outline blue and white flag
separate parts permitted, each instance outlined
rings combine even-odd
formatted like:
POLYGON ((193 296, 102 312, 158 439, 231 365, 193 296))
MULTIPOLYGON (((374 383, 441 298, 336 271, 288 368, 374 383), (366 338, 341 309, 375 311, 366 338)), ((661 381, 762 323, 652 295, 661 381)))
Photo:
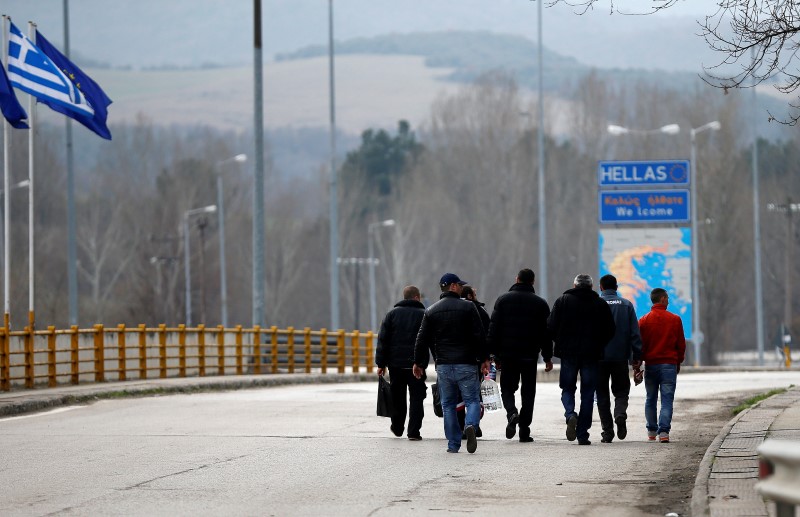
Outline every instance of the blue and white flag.
POLYGON ((27 114, 20 104, 15 95, 13 89, 5 72, 4 66, 0 65, 0 110, 8 122, 14 127, 18 129, 26 129, 29 127, 25 121, 27 114))
POLYGON ((89 117, 94 116, 94 110, 80 90, 63 72, 12 23, 10 23, 10 36, 8 48, 8 76, 12 85, 44 102, 56 104, 77 114, 89 117))
POLYGON ((87 116, 64 108, 58 104, 52 104, 48 101, 41 101, 52 109, 74 119, 103 138, 111 140, 111 134, 107 126, 108 107, 112 102, 99 85, 59 51, 37 30, 36 35, 36 44, 43 53, 60 69, 81 92, 94 110, 93 116, 87 116))

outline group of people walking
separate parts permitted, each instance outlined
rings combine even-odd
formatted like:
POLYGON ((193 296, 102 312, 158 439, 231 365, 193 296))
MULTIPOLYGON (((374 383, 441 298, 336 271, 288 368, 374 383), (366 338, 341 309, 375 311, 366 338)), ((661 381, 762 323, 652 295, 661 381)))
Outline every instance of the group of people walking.
POLYGON ((511 288, 497 299, 490 316, 478 300, 474 289, 452 272, 440 277, 441 298, 425 309, 418 286, 405 286, 402 299, 385 315, 379 330, 375 361, 381 377, 389 370, 394 410, 389 429, 401 438, 408 415, 407 439, 415 441, 423 439, 420 432, 424 415, 423 401, 427 395, 426 370, 431 356, 434 361, 449 453, 458 453, 464 439, 468 453, 475 453, 480 430, 481 405, 480 382, 489 373, 492 360, 500 374, 500 391, 507 418, 506 439, 518 436, 521 443, 533 442, 531 428, 536 391, 537 363, 541 355, 548 373, 553 367, 552 357, 560 358, 560 384, 567 439, 589 446, 595 394, 602 428, 601 441, 610 444, 615 436, 621 440, 627 436, 627 413, 631 366, 637 385, 644 378, 646 393, 645 415, 648 440, 668 443, 676 381, 686 350, 681 318, 667 311, 668 293, 662 288, 653 289, 650 296, 653 305, 650 312, 638 320, 632 303, 618 295, 616 277, 607 274, 600 279, 600 295, 594 289, 592 276, 581 273, 551 307, 534 291, 535 273, 528 268, 520 270, 511 288), (576 409, 576 394, 580 377, 580 405, 576 409), (458 406, 466 412, 460 424, 458 406), (520 391, 520 407, 516 405, 516 391, 520 391), (657 416, 658 395, 662 408, 657 416))

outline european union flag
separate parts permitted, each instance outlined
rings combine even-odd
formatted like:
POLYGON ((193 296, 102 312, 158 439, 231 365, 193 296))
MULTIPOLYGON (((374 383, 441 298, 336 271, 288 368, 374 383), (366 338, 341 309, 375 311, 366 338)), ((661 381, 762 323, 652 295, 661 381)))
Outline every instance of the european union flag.
POLYGON ((0 65, 0 109, 3 115, 12 126, 18 129, 26 129, 29 127, 24 121, 28 116, 14 94, 13 90, 7 75, 3 66, 0 65))
POLYGON ((94 115, 84 115, 68 109, 60 105, 40 100, 52 109, 76 120, 103 138, 111 140, 111 134, 107 126, 108 106, 113 102, 103 91, 100 86, 61 53, 37 30, 36 35, 36 45, 77 87, 94 110, 94 115))

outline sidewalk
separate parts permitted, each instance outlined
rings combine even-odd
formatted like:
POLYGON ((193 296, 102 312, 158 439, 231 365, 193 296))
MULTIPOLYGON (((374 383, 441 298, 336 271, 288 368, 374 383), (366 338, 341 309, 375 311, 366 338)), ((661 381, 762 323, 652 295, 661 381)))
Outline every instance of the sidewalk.
POLYGON ((796 386, 784 393, 773 396, 740 413, 727 424, 709 447, 699 467, 691 502, 692 515, 696 517, 705 516, 717 517, 740 516, 765 516, 774 515, 774 509, 768 510, 773 504, 764 502, 754 488, 758 478, 758 457, 755 449, 767 438, 774 439, 800 441, 800 387, 796 386))

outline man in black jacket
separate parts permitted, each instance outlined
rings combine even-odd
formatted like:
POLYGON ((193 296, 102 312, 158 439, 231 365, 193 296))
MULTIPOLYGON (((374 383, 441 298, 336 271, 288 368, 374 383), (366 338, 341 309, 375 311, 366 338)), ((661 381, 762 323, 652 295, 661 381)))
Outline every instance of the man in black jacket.
POLYGON ((412 373, 415 341, 424 315, 425 307, 421 302, 420 290, 412 285, 404 288, 402 301, 398 302, 385 316, 379 329, 375 361, 378 368, 378 375, 383 376, 388 365, 391 381, 391 388, 393 407, 391 430, 397 437, 402 436, 407 412, 406 397, 406 389, 409 393, 408 426, 408 439, 414 441, 421 440, 420 431, 424 414, 423 401, 426 397, 427 388, 424 375, 418 379, 412 373))
POLYGON ((467 452, 474 453, 477 447, 476 431, 480 421, 480 384, 477 365, 481 364, 483 373, 488 373, 489 357, 482 323, 474 304, 459 297, 465 283, 456 274, 448 273, 440 278, 441 299, 427 308, 416 340, 413 371, 418 380, 422 378, 428 365, 429 350, 436 363, 437 378, 443 413, 445 435, 448 441, 448 452, 457 453, 461 447, 462 435, 456 415, 456 405, 459 392, 466 404, 466 425, 464 432, 467 439, 467 452))
POLYGON ((532 269, 521 269, 516 278, 516 282, 509 291, 498 298, 491 316, 488 335, 489 348, 501 370, 500 384, 502 398, 507 414, 506 439, 512 439, 516 433, 516 427, 519 422, 519 440, 523 443, 534 441, 530 433, 536 390, 536 380, 538 356, 540 352, 546 364, 546 371, 552 370, 552 341, 549 336, 546 322, 551 311, 546 301, 535 294, 534 285, 535 275, 532 269), (521 409, 518 414, 515 402, 515 393, 520 385, 521 379, 521 409))
POLYGON ((567 426, 566 435, 568 440, 574 441, 577 436, 579 445, 591 445, 588 430, 591 426, 595 392, 598 376, 598 362, 602 357, 605 346, 615 333, 615 324, 609 305, 599 297, 598 293, 592 290, 593 281, 590 275, 580 274, 575 277, 573 289, 568 290, 556 300, 548 320, 548 328, 555 343, 554 356, 561 358, 560 385, 567 426), (577 380, 579 373, 581 380, 581 401, 579 415, 575 411, 575 394, 577 387, 577 380))

